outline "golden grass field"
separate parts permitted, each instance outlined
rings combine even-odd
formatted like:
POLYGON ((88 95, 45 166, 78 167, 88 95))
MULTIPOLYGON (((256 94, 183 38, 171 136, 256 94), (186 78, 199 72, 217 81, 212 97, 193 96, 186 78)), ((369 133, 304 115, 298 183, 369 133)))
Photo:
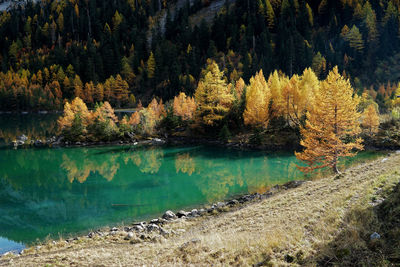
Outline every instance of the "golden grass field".
POLYGON ((177 233, 166 238, 157 234, 149 234, 143 240, 135 236, 130 241, 124 240, 126 233, 121 231, 114 235, 90 238, 82 237, 75 241, 67 243, 63 240, 49 241, 38 249, 34 247, 27 249, 22 256, 9 255, 0 259, 0 266, 187 266, 225 266, 229 265, 242 266, 313 266, 322 265, 353 266, 357 265, 372 266, 376 264, 388 265, 384 253, 374 250, 374 246, 367 237, 379 227, 379 222, 373 212, 373 206, 400 181, 400 154, 393 153, 385 158, 362 164, 346 170, 341 176, 332 176, 307 182, 296 188, 278 192, 268 199, 255 201, 217 214, 190 219, 178 219, 163 226, 168 230, 173 230, 177 233))

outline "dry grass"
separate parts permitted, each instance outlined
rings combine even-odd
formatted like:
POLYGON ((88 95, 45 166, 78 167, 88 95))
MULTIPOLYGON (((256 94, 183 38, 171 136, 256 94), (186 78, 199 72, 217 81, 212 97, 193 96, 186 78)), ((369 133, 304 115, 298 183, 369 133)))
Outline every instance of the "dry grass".
POLYGON ((55 245, 43 246, 38 252, 34 249, 22 256, 0 259, 0 265, 25 266, 127 266, 150 265, 162 266, 181 265, 207 266, 212 265, 247 265, 258 264, 268 266, 292 266, 301 265, 314 266, 322 259, 335 259, 336 252, 326 246, 336 240, 344 245, 360 241, 358 223, 367 219, 369 214, 349 215, 349 211, 367 205, 379 188, 393 186, 394 182, 398 182, 400 176, 391 174, 400 170, 400 155, 392 155, 385 161, 378 160, 351 168, 341 177, 332 177, 306 182, 300 187, 279 193, 268 199, 249 204, 238 209, 213 216, 206 216, 191 220, 178 220, 165 226, 169 230, 174 230, 180 233, 167 238, 156 236, 148 236, 147 241, 134 244, 124 240, 124 232, 114 236, 98 237, 91 239, 85 238, 69 243, 58 241, 55 245), (345 229, 347 233, 338 241, 337 238, 345 229))

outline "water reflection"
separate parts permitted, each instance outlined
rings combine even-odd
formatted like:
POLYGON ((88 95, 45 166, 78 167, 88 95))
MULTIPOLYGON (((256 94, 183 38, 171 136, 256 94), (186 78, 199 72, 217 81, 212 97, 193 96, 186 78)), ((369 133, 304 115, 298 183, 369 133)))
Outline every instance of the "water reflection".
POLYGON ((27 243, 44 238, 49 234, 56 238, 60 234, 74 233, 124 221, 130 221, 156 216, 168 209, 175 210, 223 200, 237 194, 263 192, 273 185, 300 178, 302 174, 296 168, 296 160, 292 153, 284 154, 272 154, 261 152, 247 152, 206 147, 147 147, 142 148, 126 146, 112 147, 41 149, 0 149, 0 235, 10 240, 27 243))

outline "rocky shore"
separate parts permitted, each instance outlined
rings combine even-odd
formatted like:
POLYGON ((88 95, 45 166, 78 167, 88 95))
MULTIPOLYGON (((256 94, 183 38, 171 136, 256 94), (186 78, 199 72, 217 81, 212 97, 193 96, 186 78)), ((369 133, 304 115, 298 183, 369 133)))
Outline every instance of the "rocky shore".
MULTIPOLYGON (((130 225, 101 228, 90 232, 84 236, 77 236, 65 239, 63 242, 70 244, 80 242, 84 239, 89 239, 113 237, 123 237, 124 240, 132 244, 147 242, 158 242, 162 238, 166 238, 181 234, 186 231, 183 229, 169 229, 169 225, 181 221, 192 220, 199 217, 212 216, 218 214, 243 208, 248 204, 269 198, 275 194, 282 191, 295 188, 300 186, 306 181, 298 180, 294 180, 281 185, 276 185, 266 192, 261 194, 256 193, 239 196, 226 201, 217 202, 213 204, 189 211, 181 210, 174 212, 170 210, 165 211, 161 217, 152 219, 147 221, 142 221, 134 222, 130 225)), ((25 249, 18 253, 11 252, 7 252, 0 256, 0 257, 7 257, 11 255, 20 256, 32 251, 33 249, 37 251, 41 249, 43 245, 38 245, 25 249)), ((54 240, 51 244, 56 245, 58 241, 54 240)))

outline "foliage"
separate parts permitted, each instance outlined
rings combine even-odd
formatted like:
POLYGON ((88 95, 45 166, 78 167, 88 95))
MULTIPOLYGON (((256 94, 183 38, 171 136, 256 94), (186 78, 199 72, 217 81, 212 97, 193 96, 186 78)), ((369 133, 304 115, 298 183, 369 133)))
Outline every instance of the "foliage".
POLYGON ((223 72, 221 72, 217 64, 213 61, 209 61, 207 68, 204 72, 204 76, 199 83, 195 93, 195 100, 197 104, 196 119, 199 123, 204 125, 213 126, 224 118, 232 104, 234 98, 229 87, 224 79, 223 72))
POLYGON ((80 98, 76 98, 70 103, 66 103, 64 107, 64 115, 58 119, 58 123, 60 132, 69 140, 79 141, 84 139, 84 137, 87 133, 87 128, 91 120, 91 115, 88 110, 86 105, 80 98))
POLYGON ((247 88, 246 95, 246 108, 243 115, 245 125, 251 125, 257 127, 262 127, 266 128, 268 124, 270 119, 270 115, 269 108, 271 97, 271 93, 267 83, 261 70, 260 72, 250 79, 250 84, 247 88))
POLYGON ((361 115, 357 110, 359 98, 354 96, 354 92, 349 81, 340 75, 336 66, 329 74, 326 80, 321 83, 321 88, 315 96, 315 103, 313 109, 309 111, 305 126, 301 128, 301 133, 302 137, 301 144, 304 148, 304 152, 296 152, 296 157, 307 164, 307 167, 298 167, 303 171, 311 171, 318 168, 330 167, 336 172, 338 172, 337 167, 338 161, 340 157, 354 156, 353 149, 362 149, 361 138, 350 140, 361 132, 359 119, 361 115))
POLYGON ((362 125, 367 131, 368 135, 372 136, 378 132, 378 128, 380 123, 379 118, 378 111, 377 113, 376 107, 374 104, 370 104, 364 111, 362 114, 362 125))
POLYGON ((179 95, 174 97, 173 106, 173 111, 174 115, 181 117, 182 121, 192 120, 196 109, 196 105, 195 101, 193 97, 188 97, 184 92, 180 92, 179 95))

